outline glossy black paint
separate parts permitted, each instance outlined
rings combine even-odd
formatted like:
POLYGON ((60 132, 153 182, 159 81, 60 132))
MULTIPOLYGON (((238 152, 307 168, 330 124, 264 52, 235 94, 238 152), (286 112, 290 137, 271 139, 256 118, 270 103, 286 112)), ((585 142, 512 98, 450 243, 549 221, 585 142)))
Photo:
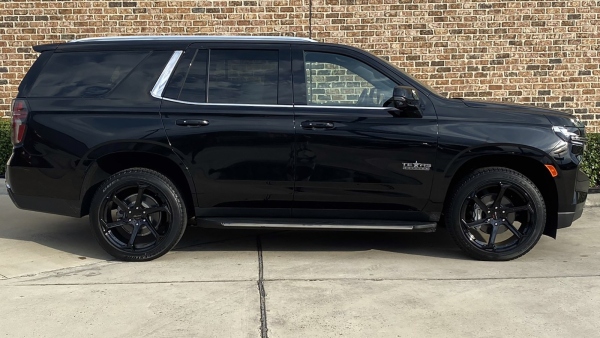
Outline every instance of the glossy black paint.
POLYGON ((251 108, 238 106, 194 105, 165 101, 161 109, 165 129, 172 147, 192 173, 200 212, 197 216, 226 216, 232 212, 231 208, 237 208, 236 216, 259 216, 290 217, 293 198, 293 150, 294 138, 293 113, 290 108, 266 107, 251 108), (176 120, 192 118, 202 119, 210 122, 205 126, 178 126, 176 120))
POLYGON ((431 165, 435 161, 437 140, 437 129, 435 112, 427 96, 421 104, 421 117, 401 117, 400 111, 393 107, 384 108, 338 107, 307 106, 304 62, 304 52, 319 52, 340 55, 366 63, 399 85, 407 82, 374 61, 371 56, 337 46, 318 46, 307 44, 293 47, 293 70, 294 74, 296 139, 295 143, 296 165, 296 178, 293 217, 315 217, 401 219, 417 221, 427 221, 432 220, 429 214, 421 212, 429 197, 433 175, 431 171, 404 170, 403 163, 417 162, 431 165), (323 123, 328 124, 325 128, 311 127, 310 123, 323 123))
POLYGON ((224 42, 199 42, 194 44, 184 41, 143 42, 88 42, 47 46, 22 83, 18 97, 26 99, 31 109, 24 145, 15 148, 7 170, 10 197, 21 208, 74 216, 86 215, 86 201, 100 182, 111 174, 102 160, 118 154, 155 156, 175 167, 190 191, 197 217, 281 217, 358 218, 439 221, 448 192, 461 170, 481 160, 500 159, 508 166, 524 161, 541 168, 535 175, 549 175, 543 164, 555 165, 559 175, 545 188, 556 194, 555 210, 547 209, 556 222, 548 224, 546 234, 555 235, 556 229, 568 226, 581 215, 590 180, 579 170, 579 156, 572 151, 573 145, 561 140, 551 126, 576 126, 570 115, 534 107, 445 99, 377 57, 351 47, 318 43, 224 42), (196 50, 220 49, 275 49, 279 51, 279 64, 277 105, 244 105, 237 102, 212 104, 194 104, 152 97, 149 93, 174 49, 184 51, 170 84, 163 93, 165 97, 177 100, 190 63, 196 50), (361 109, 357 107, 335 108, 307 106, 303 67, 300 54, 305 50, 339 53, 363 61, 387 76, 398 85, 414 87, 419 93, 421 117, 400 117, 393 108, 361 109), (101 97, 89 98, 39 98, 28 96, 33 84, 53 53, 95 50, 155 50, 140 69, 124 79, 121 88, 101 97), (402 164, 415 162, 432 164, 429 171, 404 171, 402 164), (177 121, 207 121, 195 125, 177 121))
MULTIPOLYGON (((237 215, 243 217, 249 216, 264 217, 290 217, 293 202, 294 140, 293 110, 290 104, 291 79, 289 46, 266 44, 236 44, 234 48, 228 44, 213 43, 209 44, 193 44, 186 51, 175 72, 186 72, 190 59, 188 55, 203 53, 211 49, 210 58, 236 50, 233 54, 255 53, 257 47, 278 56, 279 70, 275 75, 280 87, 275 92, 277 101, 266 105, 248 104, 233 96, 231 104, 223 104, 223 93, 216 98, 208 80, 208 104, 204 95, 197 94, 196 102, 179 102, 180 99, 191 100, 195 97, 183 91, 172 90, 181 82, 174 86, 171 82, 167 87, 172 100, 164 100, 161 109, 165 131, 173 148, 193 174, 198 205, 196 211, 196 217, 237 215), (182 126, 181 120, 195 120, 207 121, 199 126, 182 126)), ((205 63, 208 57, 201 60, 205 63)))

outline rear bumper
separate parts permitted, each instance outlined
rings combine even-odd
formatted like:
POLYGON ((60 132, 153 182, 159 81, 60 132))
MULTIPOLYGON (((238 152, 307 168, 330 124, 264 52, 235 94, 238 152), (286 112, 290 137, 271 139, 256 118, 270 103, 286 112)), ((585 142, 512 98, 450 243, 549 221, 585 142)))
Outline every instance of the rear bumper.
POLYGON ((54 214, 75 217, 80 217, 79 203, 76 201, 67 200, 33 196, 27 196, 17 195, 9 188, 7 188, 8 194, 15 205, 20 209, 35 211, 54 214))
POLYGON ((6 172, 6 185, 8 194, 14 204, 20 209, 35 211, 54 214, 75 217, 81 217, 80 212, 80 203, 76 200, 60 199, 48 197, 24 195, 16 194, 11 184, 11 180, 10 180, 12 168, 9 166, 6 172))

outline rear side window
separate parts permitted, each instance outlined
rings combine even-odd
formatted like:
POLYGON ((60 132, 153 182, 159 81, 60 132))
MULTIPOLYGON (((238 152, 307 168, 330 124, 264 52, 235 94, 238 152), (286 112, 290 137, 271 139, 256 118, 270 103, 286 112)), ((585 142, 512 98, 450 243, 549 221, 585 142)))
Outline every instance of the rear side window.
POLYGON ((207 102, 212 103, 271 104, 277 104, 279 55, 277 50, 211 50, 210 54, 207 102))
POLYGON ((279 72, 279 50, 265 50, 199 49, 191 54, 185 54, 176 69, 165 91, 163 96, 189 102, 206 103, 255 104, 277 104, 279 72))
POLYGON ((100 52, 82 52, 54 53, 42 71, 29 94, 30 97, 55 97, 59 98, 78 97, 87 97, 91 98, 104 96, 114 89, 149 53, 148 51, 131 52, 125 51, 102 51, 100 52))
POLYGON ((208 50, 197 50, 194 60, 189 69, 179 97, 180 100, 187 101, 198 102, 202 103, 206 102, 206 81, 207 65, 206 63, 208 55, 208 50))

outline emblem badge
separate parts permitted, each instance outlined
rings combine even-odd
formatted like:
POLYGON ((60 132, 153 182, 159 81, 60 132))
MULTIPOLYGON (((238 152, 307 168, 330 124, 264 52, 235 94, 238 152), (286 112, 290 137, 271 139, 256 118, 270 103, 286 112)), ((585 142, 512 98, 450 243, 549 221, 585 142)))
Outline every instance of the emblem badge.
POLYGON ((429 171, 431 168, 431 164, 425 163, 420 163, 416 161, 413 163, 403 163, 403 170, 414 170, 429 171))

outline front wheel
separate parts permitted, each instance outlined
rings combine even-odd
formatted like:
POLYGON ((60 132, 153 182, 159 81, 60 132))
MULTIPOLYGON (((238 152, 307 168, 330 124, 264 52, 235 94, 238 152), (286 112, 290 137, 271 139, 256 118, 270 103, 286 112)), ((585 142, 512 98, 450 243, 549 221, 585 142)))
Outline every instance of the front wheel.
POLYGON ((118 259, 128 261, 148 261, 164 255, 176 245, 183 235, 187 221, 185 206, 175 185, 166 177, 155 171, 142 168, 133 168, 116 173, 107 179, 99 188, 92 201, 90 212, 90 221, 95 235, 101 246, 110 254, 118 259))
POLYGON ((510 169, 497 167, 490 167, 476 170, 459 183, 453 193, 445 213, 447 227, 454 240, 462 250, 475 259, 491 261, 504 261, 518 258, 532 249, 541 237, 546 223, 546 209, 543 197, 533 182, 520 173, 510 169))

